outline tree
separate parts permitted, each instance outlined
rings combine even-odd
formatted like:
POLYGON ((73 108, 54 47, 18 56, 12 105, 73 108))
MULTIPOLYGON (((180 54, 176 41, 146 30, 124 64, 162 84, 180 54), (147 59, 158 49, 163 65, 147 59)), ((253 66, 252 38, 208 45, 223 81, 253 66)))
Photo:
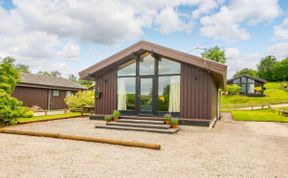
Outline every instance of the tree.
POLYGON ((88 88, 92 86, 93 86, 93 81, 87 80, 78 79, 75 75, 71 74, 70 74, 68 78, 70 78, 68 79, 74 82, 76 82, 85 87, 89 87, 88 88))
POLYGON ((273 56, 267 56, 264 58, 262 58, 260 62, 257 66, 257 73, 259 77, 265 79, 269 81, 273 81, 274 71, 274 67, 277 62, 275 57, 273 56))
POLYGON ((59 78, 61 77, 61 73, 58 71, 50 71, 52 72, 44 71, 40 71, 39 70, 38 75, 47 76, 49 76, 59 78))
POLYGON ((25 73, 31 73, 29 69, 29 66, 28 65, 18 64, 14 67, 20 72, 25 73))
POLYGON ((20 82, 20 77, 19 73, 15 67, 14 66, 15 59, 14 59, 10 57, 5 57, 0 64, 0 89, 4 90, 6 93, 10 94, 13 92, 16 85, 19 80, 20 82))
POLYGON ((274 66, 273 79, 276 81, 287 81, 288 79, 288 58, 286 58, 281 61, 277 62, 276 63, 274 66))
POLYGON ((94 106, 95 102, 94 94, 95 92, 91 90, 86 90, 84 91, 80 91, 78 92, 74 95, 67 96, 65 99, 65 102, 70 110, 81 109, 86 106, 94 106))
POLYGON ((202 53, 201 54, 202 57, 206 59, 210 60, 224 64, 226 62, 225 51, 220 49, 218 46, 214 46, 216 47, 211 48, 206 51, 202 53))
POLYGON ((15 59, 8 57, 6 57, 1 61, 0 66, 0 121, 2 125, 5 124, 15 118, 22 117, 32 117, 32 111, 28 108, 24 106, 22 102, 18 101, 17 99, 10 96, 14 90, 16 85, 19 80, 20 82, 20 76, 18 70, 15 68, 14 63, 15 59))
POLYGON ((236 72, 233 76, 233 78, 237 77, 244 74, 249 75, 255 77, 257 76, 257 71, 253 69, 243 68, 245 69, 242 69, 238 71, 236 71, 236 72))

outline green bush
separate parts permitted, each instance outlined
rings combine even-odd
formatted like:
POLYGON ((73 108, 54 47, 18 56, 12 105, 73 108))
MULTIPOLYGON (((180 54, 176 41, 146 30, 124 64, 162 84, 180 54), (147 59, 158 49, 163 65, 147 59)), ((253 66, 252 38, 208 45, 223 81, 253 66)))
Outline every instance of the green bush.
POLYGON ((73 95, 68 96, 65 98, 65 102, 68 107, 70 110, 81 109, 84 107, 94 106, 95 103, 94 92, 95 91, 89 90, 85 91, 80 91, 73 95))
POLYGON ((171 119, 170 123, 171 121, 171 125, 178 125, 178 119, 171 119))
POLYGON ((27 107, 23 106, 21 101, 16 100, 18 99, 12 97, 8 94, 2 90, 0 88, 0 121, 2 125, 4 125, 9 122, 16 118, 28 118, 33 116, 33 112, 27 107))
POLYGON ((113 117, 115 118, 119 118, 120 114, 120 112, 116 110, 114 111, 113 112, 113 117))
POLYGON ((232 85, 226 85, 226 90, 225 91, 229 93, 227 94, 234 95, 239 94, 241 91, 241 87, 240 86, 235 84, 230 84, 232 85))
POLYGON ((164 118, 166 121, 170 121, 172 117, 171 114, 166 114, 165 113, 164 118))
POLYGON ((107 115, 104 117, 105 121, 110 122, 108 121, 112 121, 113 117, 111 115, 107 115))

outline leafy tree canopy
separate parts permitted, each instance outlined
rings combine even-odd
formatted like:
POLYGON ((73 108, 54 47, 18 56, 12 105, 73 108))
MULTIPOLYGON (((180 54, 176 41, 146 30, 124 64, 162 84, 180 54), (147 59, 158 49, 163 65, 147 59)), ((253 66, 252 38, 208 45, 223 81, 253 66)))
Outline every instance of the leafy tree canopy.
POLYGON ((38 75, 47 76, 49 76, 59 78, 61 77, 61 73, 58 71, 50 71, 52 72, 44 71, 40 71, 39 70, 38 75))
POLYGON ((31 73, 28 65, 18 64, 14 67, 20 72, 25 73, 31 73))
POLYGON ((281 61, 277 62, 274 66, 273 79, 276 81, 287 81, 288 79, 288 58, 286 58, 281 61))
POLYGON ((22 117, 32 117, 32 111, 28 108, 24 106, 23 106, 22 102, 18 101, 17 99, 10 96, 12 92, 13 92, 18 81, 20 81, 20 76, 18 71, 14 66, 14 59, 10 57, 5 57, 7 58, 2 59, 0 63, 0 122, 2 125, 10 121, 15 118, 22 117))
POLYGON ((211 48, 206 51, 202 53, 201 54, 202 57, 206 59, 210 60, 224 64, 226 62, 225 51, 220 49, 218 46, 214 46, 216 47, 211 48))
POLYGON ((233 78, 237 77, 244 74, 249 75, 255 77, 257 77, 257 71, 253 69, 245 68, 243 69, 242 69, 238 71, 236 71, 236 72, 233 76, 233 78))
POLYGON ((93 86, 93 81, 88 80, 84 80, 80 79, 74 75, 72 73, 71 76, 70 74, 68 78, 70 78, 68 79, 74 82, 76 82, 85 87, 89 87, 88 88, 92 86, 93 86))
POLYGON ((266 56, 264 59, 263 57, 257 67, 257 73, 259 77, 265 79, 269 81, 273 81, 274 66, 277 62, 275 57, 273 56, 266 56))
POLYGON ((14 66, 15 59, 14 59, 10 57, 5 57, 7 58, 2 59, 0 65, 0 89, 1 89, 7 93, 10 94, 13 92, 18 81, 20 81, 20 77, 19 73, 15 67, 14 66))

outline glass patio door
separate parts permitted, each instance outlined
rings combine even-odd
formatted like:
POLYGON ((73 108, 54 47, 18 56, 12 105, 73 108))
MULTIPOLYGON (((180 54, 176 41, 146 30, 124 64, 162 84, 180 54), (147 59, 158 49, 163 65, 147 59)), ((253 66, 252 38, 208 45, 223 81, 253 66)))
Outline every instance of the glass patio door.
POLYGON ((140 114, 152 114, 153 108, 153 78, 151 77, 140 78, 140 89, 139 96, 140 104, 139 102, 140 108, 139 106, 140 112, 140 114))

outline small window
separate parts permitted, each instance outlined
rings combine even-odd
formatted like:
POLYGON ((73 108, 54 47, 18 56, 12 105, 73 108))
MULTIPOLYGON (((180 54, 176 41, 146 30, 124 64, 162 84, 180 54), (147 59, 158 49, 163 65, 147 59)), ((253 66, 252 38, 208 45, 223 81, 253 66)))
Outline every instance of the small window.
POLYGON ((232 82, 235 84, 240 84, 240 78, 236 79, 232 82))
POLYGON ((53 90, 53 96, 60 96, 60 94, 59 90, 53 90))
POLYGON ((248 79, 248 83, 254 84, 255 82, 256 81, 252 79, 248 79))
POLYGON ((246 77, 241 77, 241 81, 242 83, 246 83, 246 77))
POLYGON ((66 91, 66 97, 69 96, 73 95, 72 94, 72 92, 70 91, 66 91))

